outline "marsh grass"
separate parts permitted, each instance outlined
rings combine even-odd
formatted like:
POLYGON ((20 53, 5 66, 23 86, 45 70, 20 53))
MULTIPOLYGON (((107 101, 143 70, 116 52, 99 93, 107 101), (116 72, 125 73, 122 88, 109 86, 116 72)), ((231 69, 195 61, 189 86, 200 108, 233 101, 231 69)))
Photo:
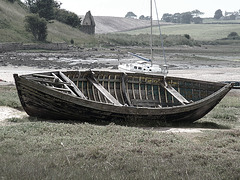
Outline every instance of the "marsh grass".
POLYGON ((221 132, 209 132, 193 138, 185 137, 180 134, 166 133, 130 127, 119 126, 112 124, 105 126, 100 126, 88 124, 55 123, 36 120, 31 120, 12 126, 0 127, 0 133, 1 147, 0 152, 1 162, 0 169, 2 173, 1 178, 6 179, 45 179, 189 179, 235 179, 239 178, 240 169, 239 144, 240 130, 233 130, 221 132))
POLYGON ((18 97, 17 90, 16 92, 16 87, 14 86, 0 86, 0 106, 7 106, 18 109, 22 109, 21 104, 18 97))
MULTIPOLYGON (((36 118, 26 117, 22 119, 14 118, 8 120, 10 123, 6 126, 0 126, 0 178, 3 179, 240 179, 240 144, 239 113, 237 108, 239 107, 239 98, 230 95, 225 98, 215 109, 204 118, 188 127, 205 126, 209 128, 200 133, 171 133, 149 129, 133 127, 121 126, 114 124, 110 124, 102 126, 94 124, 70 122, 60 122, 48 121, 36 118), (224 114, 231 111, 231 116, 234 116, 234 120, 230 120, 224 116, 214 116, 220 112, 224 114), (227 111, 221 111, 227 107, 227 111), (222 127, 218 131, 217 126, 222 127), (224 128, 226 125, 228 129, 224 128)), ((7 94, 12 94, 16 93, 14 87, 0 87, 1 94, 7 90, 7 94)), ((16 95, 12 96, 7 96, 11 99, 17 98, 16 95)), ((0 97, 1 100, 5 95, 0 97)), ((10 100, 15 102, 18 100, 10 100)))
POLYGON ((219 125, 224 127, 224 126, 229 128, 240 127, 240 110, 239 112, 240 104, 240 98, 239 96, 231 95, 227 95, 226 98, 223 99, 220 104, 213 109, 209 114, 204 117, 199 121, 196 122, 201 123, 207 122, 216 123, 219 125))

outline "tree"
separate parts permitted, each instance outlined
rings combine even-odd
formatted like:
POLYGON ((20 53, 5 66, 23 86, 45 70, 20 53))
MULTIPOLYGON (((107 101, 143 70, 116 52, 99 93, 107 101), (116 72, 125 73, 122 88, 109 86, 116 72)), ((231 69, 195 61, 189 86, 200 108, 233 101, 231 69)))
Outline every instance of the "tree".
POLYGON ((37 13, 36 0, 25 0, 25 3, 28 7, 31 13, 37 13))
POLYGON ((203 23, 203 19, 199 17, 195 17, 191 20, 196 24, 202 24, 203 23))
POLYGON ((139 19, 144 20, 150 20, 150 17, 148 16, 141 15, 139 18, 139 19))
POLYGON ((139 19, 144 20, 145 18, 144 14, 143 16, 142 14, 139 18, 139 19))
POLYGON ((60 6, 58 3, 54 2, 54 0, 26 0, 26 3, 29 8, 30 12, 33 13, 38 13, 40 17, 42 17, 46 19, 47 20, 55 19, 54 18, 54 10, 53 8, 57 6, 61 7, 60 6))
POLYGON ((69 11, 63 9, 59 9, 55 8, 55 19, 61 22, 69 25, 73 27, 79 27, 81 24, 81 20, 82 22, 81 18, 79 18, 76 14, 69 11))
POLYGON ((25 20, 25 28, 27 31, 32 33, 35 39, 35 40, 42 41, 46 41, 47 35, 47 22, 44 18, 40 18, 38 14, 31 14, 26 16, 24 22, 25 20))
POLYGON ((173 16, 172 14, 167 13, 163 14, 163 15, 161 19, 162 20, 166 22, 172 22, 173 16))
POLYGON ((181 21, 179 21, 183 24, 190 24, 192 20, 192 13, 190 12, 184 12, 186 13, 182 13, 181 16, 181 21))
POLYGON ((196 9, 197 10, 194 10, 191 12, 194 18, 195 17, 199 17, 199 16, 204 14, 204 13, 196 9))
POLYGON ((172 22, 175 23, 181 23, 181 14, 179 13, 175 13, 172 18, 172 22))
POLYGON ((125 16, 125 18, 136 18, 137 16, 132 12, 128 12, 125 16))
POLYGON ((215 17, 215 19, 219 19, 223 16, 222 11, 223 10, 219 9, 215 11, 214 19, 215 17))

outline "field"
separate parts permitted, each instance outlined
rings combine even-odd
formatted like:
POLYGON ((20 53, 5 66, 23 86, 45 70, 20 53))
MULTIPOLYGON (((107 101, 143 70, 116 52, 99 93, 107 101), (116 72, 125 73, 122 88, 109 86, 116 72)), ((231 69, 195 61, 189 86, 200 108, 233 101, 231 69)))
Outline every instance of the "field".
MULTIPOLYGON (((174 25, 166 25, 161 27, 162 34, 167 35, 180 35, 189 34, 191 38, 195 40, 204 41, 212 41, 220 39, 225 38, 232 32, 236 32, 240 35, 240 24, 187 24, 178 24, 174 25)), ((144 28, 146 29, 140 29, 126 32, 133 35, 149 33, 150 29, 148 28, 144 28)), ((153 28, 153 33, 155 34, 159 34, 158 26, 153 28)))
MULTIPOLYGON (((63 122, 57 122, 28 117, 20 118, 12 118, 0 123, 0 144, 1 142, 0 155, 1 163, 0 165, 1 179, 240 179, 240 115, 239 111, 240 105, 240 96, 238 91, 232 91, 224 99, 212 112, 202 119, 192 124, 185 125, 181 124, 170 127, 126 127, 113 124, 103 125, 61 121, 63 122)), ((21 106, 18 100, 15 87, 9 86, 0 86, 0 104, 14 107, 20 109, 21 106)))

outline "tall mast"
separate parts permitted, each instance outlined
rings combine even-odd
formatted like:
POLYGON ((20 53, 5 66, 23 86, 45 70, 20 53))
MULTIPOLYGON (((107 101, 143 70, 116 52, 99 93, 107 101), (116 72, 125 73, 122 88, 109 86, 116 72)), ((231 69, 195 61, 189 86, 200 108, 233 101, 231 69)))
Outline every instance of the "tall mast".
POLYGON ((152 28, 153 24, 152 9, 152 0, 150 0, 150 13, 151 27, 150 43, 150 47, 151 55, 150 60, 151 58, 151 64, 152 66, 153 56, 153 36, 152 38, 153 30, 153 26, 152 28))

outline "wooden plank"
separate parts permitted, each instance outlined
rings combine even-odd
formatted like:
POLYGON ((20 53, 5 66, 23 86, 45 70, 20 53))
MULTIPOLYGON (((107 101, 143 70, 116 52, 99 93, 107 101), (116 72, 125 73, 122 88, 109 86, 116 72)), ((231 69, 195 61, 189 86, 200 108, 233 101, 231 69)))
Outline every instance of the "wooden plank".
POLYGON ((132 106, 130 99, 127 93, 126 83, 127 77, 127 73, 126 75, 125 71, 122 77, 122 87, 121 85, 122 91, 123 99, 125 103, 129 106, 132 106))
POLYGON ((140 99, 142 99, 141 86, 141 77, 139 77, 139 93, 140 99))
POLYGON ((54 79, 56 77, 52 76, 49 76, 41 74, 32 74, 33 77, 48 78, 54 79))
POLYGON ((134 106, 145 107, 160 107, 160 102, 157 100, 151 100, 143 99, 145 100, 137 99, 132 99, 132 102, 134 106))
MULTIPOLYGON (((70 93, 74 96, 78 96, 69 88, 69 85, 68 87, 65 83, 64 86, 69 92, 72 92, 70 93)), ((52 73, 53 76, 61 82, 63 82, 56 74, 52 73)))
POLYGON ((28 78, 26 79, 36 81, 42 83, 46 83, 54 85, 62 85, 66 84, 67 85, 71 85, 69 83, 65 82, 59 82, 51 80, 46 80, 41 78, 37 78, 31 77, 32 78, 28 78))
POLYGON ((60 71, 59 70, 59 74, 61 77, 62 78, 67 82, 70 83, 73 88, 75 93, 80 97, 83 99, 87 99, 85 96, 73 82, 66 76, 60 71))
POLYGON ((71 92, 69 91, 71 90, 64 88, 60 88, 52 86, 47 86, 47 87, 61 91, 71 92))
POLYGON ((186 105, 184 104, 188 104, 191 103, 187 100, 177 91, 170 85, 166 83, 165 84, 165 85, 161 83, 162 87, 166 88, 164 89, 166 90, 180 102, 181 104, 186 105))
POLYGON ((114 78, 115 80, 113 86, 114 84, 114 93, 117 100, 118 101, 119 101, 116 88, 116 74, 114 78))
POLYGON ((135 90, 133 82, 132 84, 132 88, 133 98, 136 99, 135 90))
POLYGON ((86 78, 90 81, 88 82, 91 82, 104 96, 105 97, 112 103, 117 106, 122 106, 122 104, 113 97, 101 84, 97 82, 97 80, 92 76, 91 78, 90 76, 86 78))

